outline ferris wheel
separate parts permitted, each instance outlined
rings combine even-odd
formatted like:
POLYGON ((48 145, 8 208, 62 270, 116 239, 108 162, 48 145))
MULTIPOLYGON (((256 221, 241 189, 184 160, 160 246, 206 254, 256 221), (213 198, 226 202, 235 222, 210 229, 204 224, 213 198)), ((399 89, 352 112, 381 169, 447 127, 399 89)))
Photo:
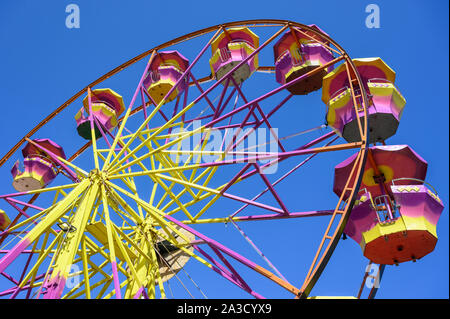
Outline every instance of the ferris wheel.
MULTIPOLYGON (((352 297, 362 298, 366 280, 370 275, 380 281, 384 266, 418 260, 433 251, 437 240, 436 225, 444 206, 435 189, 426 182, 427 162, 408 145, 386 145, 385 141, 396 133, 406 101, 395 85, 395 72, 380 57, 351 59, 341 46, 317 26, 282 20, 249 20, 221 24, 184 35, 148 50, 107 73, 71 97, 22 138, 0 161, 11 182, 11 193, 0 195, 0 266, 2 298, 203 298, 209 295, 199 282, 213 274, 221 285, 231 285, 255 298, 272 298, 279 289, 289 298, 319 298, 311 294, 340 241, 349 237, 359 245, 369 265, 378 265, 376 274, 364 269, 356 275, 364 280, 352 297), (283 236, 301 238, 289 247, 290 255, 298 255, 287 276, 278 266, 277 254, 284 254, 283 236), (41 135, 51 123, 66 120, 62 113, 72 115, 72 123, 61 122, 58 127, 72 132, 72 139, 63 140, 56 130, 52 136, 41 135), (246 227, 261 238, 270 238, 269 253, 245 231, 246 227), (236 229, 232 235, 240 238, 241 242, 219 234, 218 226, 236 229), (139 68, 140 75, 131 86, 128 70, 139 68), (328 189, 319 177, 324 175, 333 186, 328 189), (305 238, 302 232, 315 233, 305 238), (75 147, 69 157, 67 150, 75 147)), ((378 286, 374 285, 367 294, 370 299, 375 296, 378 286)), ((224 292, 223 298, 233 297, 224 292)))

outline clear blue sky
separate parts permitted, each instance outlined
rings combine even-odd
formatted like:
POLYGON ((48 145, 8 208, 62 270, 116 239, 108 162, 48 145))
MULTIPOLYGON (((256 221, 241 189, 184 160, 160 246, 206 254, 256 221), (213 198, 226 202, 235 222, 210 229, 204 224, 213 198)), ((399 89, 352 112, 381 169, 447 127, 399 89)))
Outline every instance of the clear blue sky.
MULTIPOLYGON (((151 1, 135 0, 131 1, 103 0, 39 1, 13 0, 0 2, 0 91, 2 110, 0 121, 1 155, 5 153, 24 135, 53 110, 86 85, 115 67, 146 50, 171 39, 202 28, 230 21, 263 18, 287 19, 306 24, 317 24, 343 47, 354 58, 380 56, 397 72, 396 84, 407 101, 401 124, 396 135, 388 140, 388 144, 408 144, 429 163, 427 179, 437 190, 445 205, 437 230, 439 238, 435 251, 416 263, 405 263, 397 267, 387 267, 378 298, 448 298, 449 267, 448 174, 449 161, 448 142, 448 78, 449 62, 448 31, 448 1, 266 1, 151 1), (65 7, 71 3, 79 5, 81 13, 80 29, 65 28, 65 7), (381 25, 380 29, 367 29, 365 7, 374 2, 380 7, 381 25)), ((362 257, 359 247, 350 239, 339 244, 323 276, 313 291, 313 295, 356 295, 367 261, 362 257)), ((299 285, 304 276, 296 274, 296 269, 309 266, 311 258, 301 259, 302 250, 295 245, 278 256, 273 250, 269 257, 294 285, 299 285)), ((82 142, 76 135, 72 111, 78 110, 76 106, 60 116, 68 122, 59 122, 35 137, 54 136, 70 153, 82 142)), ((245 225, 243 227, 261 247, 284 243, 277 235, 269 238, 257 233, 259 225, 245 225)), ((290 225, 285 221, 276 225, 288 229, 288 238, 300 246, 313 240, 310 234, 304 235, 292 225, 300 225, 299 221, 290 225)), ((226 282, 222 288, 221 281, 210 283, 205 279, 203 285, 212 297, 220 295, 219 290, 224 289, 237 298, 246 296, 226 282)), ((15 156, 1 168, 2 183, 0 194, 12 192, 9 168, 19 156, 15 156)), ((328 199, 333 206, 337 199, 328 186, 309 185, 321 192, 310 198, 317 202, 328 199)), ((143 64, 132 70, 129 78, 131 87, 136 84, 143 64)), ((191 260, 188 264, 197 281, 217 275, 197 273, 191 260)), ((120 92, 128 105, 133 92, 120 92)), ((340 157, 327 162, 331 167, 345 158, 340 157)), ((316 95, 315 105, 323 109, 320 97, 316 95)), ((249 253, 252 259, 266 266, 255 254, 249 253)), ((293 196, 293 184, 283 190, 293 196)), ((325 177, 332 181, 333 177, 330 169, 325 177)), ((312 169, 321 170, 320 161, 312 169)), ((198 48, 187 54, 191 59, 198 48)), ((318 205, 309 209, 326 209, 318 205)), ((234 243, 246 244, 241 238, 234 243)), ((260 287, 263 296, 265 282, 260 287)), ((287 297, 281 293, 276 297, 287 297)), ((227 232, 233 232, 229 225, 227 232)), ((317 239, 311 244, 317 246, 317 239)))

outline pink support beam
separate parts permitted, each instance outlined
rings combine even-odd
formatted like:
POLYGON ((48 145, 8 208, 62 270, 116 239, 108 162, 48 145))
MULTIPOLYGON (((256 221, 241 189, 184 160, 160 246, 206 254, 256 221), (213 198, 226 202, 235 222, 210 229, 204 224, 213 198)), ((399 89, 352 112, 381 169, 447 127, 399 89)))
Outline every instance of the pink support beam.
MULTIPOLYGON (((11 202, 7 199, 6 200, 7 202, 16 209, 19 213, 20 214, 26 217, 26 218, 30 218, 30 216, 29 215, 25 213, 26 212, 18 207, 18 206, 11 202)), ((39 224, 35 221, 32 222, 36 225, 39 224)))
POLYGON ((217 105, 215 113, 213 118, 216 118, 218 115, 218 113, 221 108, 222 103, 225 96, 225 94, 228 88, 230 80, 228 78, 222 90, 222 92, 219 101, 217 105))
POLYGON ((193 247, 198 251, 213 264, 212 270, 231 282, 251 295, 258 299, 265 299, 263 296, 250 289, 249 288, 248 286, 244 286, 238 281, 237 281, 229 271, 215 260, 201 248, 195 245, 193 247))
MULTIPOLYGON (((19 280, 19 283, 22 282, 23 279, 25 275, 30 263, 33 256, 32 254, 29 254, 25 265, 19 280)), ((14 299, 20 291, 20 287, 17 287, 13 294, 10 297, 10 299, 14 299)))
MULTIPOLYGON (((219 130, 223 130, 233 128, 239 127, 242 124, 231 124, 222 126, 214 127, 214 129, 219 130)), ((248 122, 243 125, 245 126, 249 126, 253 125, 258 124, 258 123, 254 121, 252 122, 248 122)))
MULTIPOLYGON (((242 84, 241 82, 241 85, 238 85, 233 76, 230 76, 230 80, 231 79, 233 83, 235 88, 236 88, 238 93, 241 97, 243 99, 244 103, 247 103, 248 101, 245 97, 241 89, 242 84)), ((259 122, 259 121, 255 114, 252 114, 255 119, 255 120, 259 122)))
POLYGON ((250 162, 254 162, 260 160, 275 159, 279 161, 280 160, 295 156, 313 154, 323 152, 342 150, 357 148, 361 147, 361 143, 357 142, 353 143, 349 143, 327 147, 322 147, 310 149, 306 149, 282 152, 275 154, 268 154, 251 157, 239 158, 237 159, 225 160, 218 162, 211 162, 200 164, 200 167, 207 167, 225 165, 233 164, 250 162))
POLYGON ((265 47, 287 28, 287 24, 279 30, 271 37, 244 59, 224 75, 220 81, 218 81, 210 87, 201 95, 194 100, 193 103, 197 103, 198 102, 205 96, 215 88, 222 82, 239 68, 245 63, 246 63, 256 55, 265 47))
MULTIPOLYGON (((290 94, 285 98, 275 107, 268 114, 266 118, 269 118, 285 104, 292 96, 292 94, 290 94)), ((233 149, 236 147, 255 130, 263 123, 259 121, 258 121, 253 128, 253 130, 248 132, 230 148, 233 149)), ((222 120, 228 118, 226 117, 230 117, 230 123, 232 116, 236 113, 236 109, 233 109, 232 111, 225 115, 221 117, 222 120)), ((243 110, 241 106, 239 112, 243 110)), ((205 125, 209 127, 209 123, 205 125)), ((245 123, 246 125, 250 125, 249 123, 245 123)))
MULTIPOLYGON (((268 119, 262 110, 259 104, 260 103, 255 103, 256 107, 261 115, 263 119, 264 123, 265 122, 271 133, 277 142, 280 148, 284 153, 285 149, 278 138, 278 137, 274 132, 268 120, 268 119)), ((237 88, 239 94, 242 98, 244 102, 244 103, 248 103, 248 101, 243 93, 241 89, 237 84, 233 77, 231 77, 232 80, 234 84, 237 88)), ((259 121, 256 117, 256 116, 257 115, 253 114, 256 120, 259 121)))
POLYGON ((16 285, 19 285, 19 282, 15 280, 12 276, 9 275, 4 272, 1 272, 0 274, 9 280, 16 285))
POLYGON ((227 193, 223 193, 222 195, 223 197, 231 199, 245 203, 261 208, 271 211, 276 212, 280 214, 284 214, 285 212, 281 209, 268 205, 264 204, 254 201, 238 196, 227 193))
POLYGON ((248 120, 251 114, 253 114, 255 107, 256 109, 256 104, 252 105, 244 119, 239 126, 237 131, 234 134, 232 140, 225 150, 225 152, 227 152, 232 149, 233 149, 233 144, 236 140, 237 137, 242 130, 243 126, 244 127, 248 120))
MULTIPOLYGON (((226 117, 230 116, 235 113, 239 112, 249 106, 259 102, 282 91, 288 87, 300 81, 305 79, 312 72, 316 72, 322 69, 335 64, 345 58, 340 56, 319 68, 309 72, 271 91, 253 100, 246 103, 235 110, 227 114, 226 117)), ((221 117, 214 120, 207 124, 206 125, 210 127, 224 119, 221 117)))
POLYGON ((93 117, 94 120, 103 138, 106 142, 110 149, 112 146, 109 141, 105 133, 106 130, 109 134, 109 130, 108 130, 98 121, 96 117, 93 117))
MULTIPOLYGON (((177 96, 176 102, 174 108, 174 110, 172 114, 172 118, 177 114, 180 98, 180 96, 177 96)), ((169 126, 168 132, 169 136, 172 132, 173 128, 172 125, 170 128, 169 126)), ((163 144, 167 144, 169 142, 170 138, 166 138, 165 143, 163 144)))
MULTIPOLYGON (((179 85, 184 78, 188 79, 188 75, 190 74, 191 70, 193 67, 204 53, 208 47, 209 47, 212 42, 220 32, 222 28, 219 28, 217 31, 204 47, 202 49, 200 52, 192 62, 186 69, 182 75, 164 97, 163 100, 167 99, 172 93, 179 85)), ((208 92, 204 92, 201 96, 202 97, 207 96, 205 95, 211 91, 210 89, 208 92)))
POLYGON ((253 242, 245 233, 234 221, 230 219, 231 222, 235 227, 241 234, 249 243, 255 250, 267 263, 284 281, 288 282, 287 280, 280 272, 270 261, 262 252, 253 242))
MULTIPOLYGON (((299 168, 305 164, 314 157, 319 153, 317 153, 311 155, 293 168, 286 173, 273 183, 273 187, 274 187, 283 180, 299 168)), ((266 193, 269 189, 268 186, 267 188, 253 198, 252 199, 252 200, 256 200, 261 196, 266 193)), ((248 204, 243 205, 243 206, 229 217, 233 217, 248 206, 248 204)), ((332 143, 340 137, 337 136, 332 140, 325 145, 326 146, 330 145, 332 143)))
POLYGON ((234 176, 220 192, 222 194, 230 187, 234 184, 239 177, 252 165, 249 163, 248 163, 234 176))
MULTIPOLYGON (((204 94, 204 90, 202 89, 200 85, 191 72, 189 75, 189 76, 193 81, 200 92, 202 94, 204 94)), ((205 95, 205 99, 209 105, 215 114, 216 110, 216 109, 213 104, 210 100, 206 94, 205 95)))
POLYGON ((35 209, 41 211, 45 210, 44 209, 38 206, 25 202, 11 198, 8 198, 8 197, 4 199, 8 202, 13 202, 17 204, 26 206, 27 207, 35 209))
MULTIPOLYGON (((144 92, 147 97, 151 103, 155 106, 157 106, 158 105, 150 95, 147 91, 148 90, 143 89, 143 87, 141 87, 141 92, 144 92)), ((169 121, 167 117, 161 109, 157 110, 167 123, 169 121)), ((147 124, 147 129, 148 127, 148 122, 147 124)), ((144 103, 143 105, 145 105, 144 103)))
POLYGON ((210 247, 216 254, 219 258, 226 266, 232 273, 235 279, 237 279, 239 283, 243 286, 245 290, 249 291, 252 290, 250 287, 239 274, 234 268, 223 255, 219 250, 212 245, 209 245, 210 247))
POLYGON ((208 237, 177 220, 173 217, 167 214, 163 216, 163 217, 189 232, 199 238, 205 241, 208 245, 213 246, 217 249, 226 254, 251 269, 255 271, 268 278, 287 290, 296 295, 301 292, 298 289, 276 276, 272 273, 256 264, 230 249, 216 241, 208 237))
MULTIPOLYGON (((144 93, 146 91, 144 87, 141 86, 140 90, 141 90, 140 94, 141 98, 141 102, 144 116, 144 121, 147 120, 147 108, 145 100, 144 93)), ((149 126, 147 122, 146 128, 149 130, 149 126)))
POLYGON ((255 166, 264 182, 267 186, 274 197, 275 199, 283 210, 284 214, 289 214, 289 212, 285 205, 278 194, 277 193, 274 189, 272 184, 269 181, 265 175, 260 169, 259 165, 256 163, 252 164, 255 166))
POLYGON ((230 93, 229 95, 221 107, 216 114, 215 113, 213 119, 217 119, 217 117, 221 115, 225 109, 231 99, 234 95, 236 91, 236 88, 233 88, 230 93))
MULTIPOLYGON (((328 133, 327 133, 318 138, 299 147, 295 150, 302 150, 307 149, 337 134, 333 131, 328 133)), ((278 162, 282 161, 287 158, 282 158, 284 159, 275 159, 275 160, 265 164, 261 166, 262 170, 272 165, 276 162, 278 162)), ((247 178, 257 173, 256 169, 252 171, 243 176, 243 179, 247 178)), ((336 139, 332 140, 335 141, 336 139)), ((326 146, 329 145, 328 143, 326 146)))
MULTIPOLYGON (((15 292, 16 288, 16 287, 12 288, 11 288, 4 291, 0 292, 0 297, 6 296, 11 294, 15 292)), ((20 287, 20 291, 28 289, 29 289, 33 288, 29 286, 30 282, 29 280, 28 283, 28 284, 21 288, 20 287)), ((35 280, 39 280, 43 278, 45 275, 46 274, 42 274, 38 276, 36 276, 35 280)), ((29 295, 27 295, 27 299, 28 299, 29 295)))

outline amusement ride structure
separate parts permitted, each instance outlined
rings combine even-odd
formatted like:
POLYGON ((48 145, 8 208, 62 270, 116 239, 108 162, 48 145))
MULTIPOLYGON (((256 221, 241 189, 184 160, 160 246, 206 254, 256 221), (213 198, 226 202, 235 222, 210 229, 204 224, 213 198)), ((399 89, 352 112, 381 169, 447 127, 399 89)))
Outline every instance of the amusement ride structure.
MULTIPOLYGON (((427 162, 408 145, 387 145, 386 141, 397 132, 406 101, 395 85, 395 72, 380 58, 350 58, 343 48, 317 26, 281 20, 250 20, 222 24, 190 33, 157 46, 121 65, 90 84, 60 106, 27 134, 0 159, 0 166, 11 172, 11 192, 1 195, 0 226, 0 297, 9 298, 178 298, 171 291, 182 275, 191 280, 204 297, 202 289, 186 271, 187 265, 195 265, 257 298, 270 298, 276 286, 293 298, 317 298, 310 295, 341 239, 349 237, 359 245, 370 265, 378 265, 376 275, 360 270, 363 283, 353 297, 362 298, 367 276, 381 277, 385 266, 418 260, 433 251, 437 241, 436 226, 444 205, 435 190, 426 182, 427 162), (283 229, 270 226, 281 220, 285 223, 320 221, 319 241, 298 241, 291 254, 301 254, 306 270, 302 281, 284 275, 243 229, 245 224, 264 223, 281 237, 283 229), (310 165, 315 170, 314 160, 324 157, 335 169, 327 172, 332 188, 322 190, 322 194, 335 199, 333 207, 321 207, 321 201, 310 202, 298 185, 319 183, 312 173, 301 174, 310 165), (254 251, 229 247, 207 227, 224 223, 244 237, 254 251), (106 85, 108 78, 120 80, 121 73, 145 60, 128 102, 124 91, 106 85), (42 137, 41 130, 63 112, 70 112, 75 119, 61 127, 73 131, 73 138, 65 141, 57 134, 42 137), (251 142, 257 132, 267 132, 270 141, 260 144, 251 142), (268 291, 254 289, 253 278, 267 282, 268 291), (308 105, 321 92, 323 102, 308 105), (66 152, 74 145, 78 148, 68 157, 66 152), (302 253, 303 247, 315 250, 311 254, 302 253), (311 138, 313 132, 321 134, 311 138)), ((366 294, 373 299, 379 287, 375 286, 366 294)))

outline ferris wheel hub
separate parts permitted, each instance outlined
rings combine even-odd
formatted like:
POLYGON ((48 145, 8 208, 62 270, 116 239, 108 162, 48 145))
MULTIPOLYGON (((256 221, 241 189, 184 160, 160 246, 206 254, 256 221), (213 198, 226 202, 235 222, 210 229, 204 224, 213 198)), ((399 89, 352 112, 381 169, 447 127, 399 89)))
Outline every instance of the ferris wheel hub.
POLYGON ((101 183, 107 180, 107 173, 95 168, 89 172, 88 178, 93 182, 97 183, 101 183))

